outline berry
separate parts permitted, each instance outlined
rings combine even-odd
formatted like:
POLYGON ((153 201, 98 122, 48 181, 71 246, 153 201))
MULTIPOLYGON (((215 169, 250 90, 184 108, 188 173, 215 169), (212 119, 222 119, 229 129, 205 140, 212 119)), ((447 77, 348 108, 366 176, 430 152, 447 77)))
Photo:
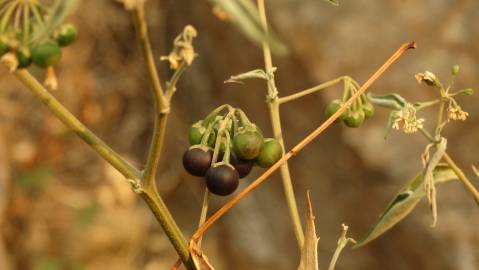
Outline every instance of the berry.
MULTIPOLYGON (((340 100, 339 99, 335 99, 328 104, 325 110, 325 116, 328 118, 332 116, 333 114, 337 112, 344 103, 340 100)), ((333 122, 337 123, 342 122, 347 116, 347 111, 345 111, 333 122)))
POLYGON ((268 138, 266 139, 265 139, 262 145, 260 154, 259 155, 256 160, 257 165, 261 167, 266 168, 271 166, 277 162, 283 155, 283 150, 281 145, 276 139, 268 138))
POLYGON ((211 165, 213 152, 210 150, 206 150, 200 147, 191 147, 184 152, 183 159, 183 165, 187 172, 188 172, 192 175, 201 177, 205 175, 211 165))
POLYGON ((233 193, 237 188, 239 184, 239 175, 237 171, 230 165, 219 163, 221 164, 213 167, 207 170, 206 177, 206 184, 209 191, 216 195, 225 196, 233 193))
POLYGON ((238 172, 239 176, 240 179, 246 177, 251 171, 253 167, 254 163, 253 161, 249 160, 245 160, 235 157, 235 155, 231 155, 230 158, 230 162, 231 164, 235 169, 238 172))
POLYGON ((5 42, 1 41, 0 42, 0 57, 7 53, 9 51, 9 47, 8 46, 5 42))
POLYGON ((18 59, 18 64, 17 68, 20 69, 26 68, 30 66, 32 62, 32 59, 25 53, 21 50, 18 50, 16 53, 17 61, 18 59))
POLYGON ((345 119, 344 121, 345 125, 352 128, 356 128, 360 127, 363 123, 365 119, 365 114, 363 110, 357 110, 355 111, 350 111, 348 115, 345 119))
POLYGON ((375 110, 374 111, 374 106, 370 103, 369 102, 367 103, 362 105, 362 110, 363 110, 365 115, 365 119, 367 119, 371 118, 374 114, 375 110))
POLYGON ((44 68, 55 65, 60 61, 61 57, 61 50, 57 43, 49 41, 51 42, 46 42, 39 45, 31 49, 31 55, 33 63, 38 66, 44 68))
POLYGON ((258 156, 260 152, 263 139, 263 136, 258 132, 256 128, 250 129, 241 128, 235 135, 233 139, 233 148, 235 153, 237 157, 241 159, 250 160, 254 159, 258 156))
POLYGON ((70 24, 64 24, 66 25, 62 25, 57 33, 55 33, 55 39, 61 47, 67 46, 74 42, 76 39, 78 35, 77 31, 74 25, 70 24))

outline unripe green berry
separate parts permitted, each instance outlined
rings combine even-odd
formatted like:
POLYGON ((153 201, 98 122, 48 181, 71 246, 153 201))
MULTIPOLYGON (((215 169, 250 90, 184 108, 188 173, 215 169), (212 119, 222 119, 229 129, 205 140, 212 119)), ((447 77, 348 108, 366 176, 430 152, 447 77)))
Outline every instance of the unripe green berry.
MULTIPOLYGON (((330 117, 338 111, 344 103, 340 100, 339 99, 335 99, 328 104, 325 110, 325 115, 328 119, 330 117)), ((335 123, 338 123, 342 121, 346 118, 347 114, 347 111, 344 111, 335 121, 335 123)))
POLYGON ((365 119, 365 114, 363 110, 356 110, 354 111, 350 111, 348 115, 344 120, 344 124, 349 127, 353 128, 357 128, 361 126, 363 123, 365 119))
POLYGON ((57 43, 49 41, 36 46, 31 49, 31 55, 33 63, 38 66, 44 68, 55 65, 61 60, 61 50, 57 43))
POLYGON ((67 46, 74 42, 76 39, 78 35, 78 33, 75 26, 71 24, 66 24, 61 26, 59 30, 55 34, 55 39, 58 43, 58 45, 62 47, 67 46))
POLYGON ((271 166, 277 162, 283 155, 283 150, 281 145, 276 139, 268 138, 263 142, 259 156, 256 159, 256 164, 261 167, 266 168, 271 166))
POLYGON ((369 102, 362 105, 362 109, 364 113, 365 117, 365 120, 371 118, 374 114, 375 110, 373 105, 369 102))

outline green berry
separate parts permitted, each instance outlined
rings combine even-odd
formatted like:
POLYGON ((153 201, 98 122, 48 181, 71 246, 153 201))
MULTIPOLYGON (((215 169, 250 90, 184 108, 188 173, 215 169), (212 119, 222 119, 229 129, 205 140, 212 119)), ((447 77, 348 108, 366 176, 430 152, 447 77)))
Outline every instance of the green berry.
MULTIPOLYGON (((330 117, 338 111, 344 103, 340 100, 339 99, 335 99, 328 104, 325 110, 325 115, 328 119, 330 117)), ((347 116, 347 111, 344 111, 335 121, 335 123, 338 123, 344 120, 347 116)))
POLYGON ((283 155, 283 150, 281 144, 275 139, 271 138, 267 138, 263 142, 259 156, 256 159, 256 164, 261 167, 266 168, 271 166, 277 162, 283 155))
POLYGON ((345 125, 352 128, 356 128, 360 127, 363 123, 365 119, 365 114, 363 110, 356 110, 354 111, 350 111, 348 115, 344 120, 345 125))
POLYGON ((245 128, 244 127, 239 129, 237 135, 236 133, 233 139, 233 148, 235 153, 238 158, 247 160, 251 160, 256 158, 260 154, 261 147, 263 140, 263 136, 259 133, 255 127, 245 128))
POLYGON ((5 42, 1 41, 0 42, 0 57, 7 53, 9 51, 9 47, 8 46, 5 42))
POLYGON ((31 55, 33 63, 38 66, 44 68, 55 65, 60 61, 61 57, 61 50, 57 43, 49 41, 34 47, 31 50, 31 55))
POLYGON ((362 109, 364 113, 365 117, 365 120, 371 118, 374 114, 375 110, 373 105, 372 104, 368 102, 368 103, 362 105, 362 109))
POLYGON ((78 35, 78 33, 75 26, 71 24, 66 24, 61 26, 59 30, 55 35, 55 39, 61 47, 67 46, 74 42, 76 39, 78 35))
POLYGON ((32 62, 31 56, 30 58, 26 53, 25 54, 22 50, 18 50, 16 53, 17 61, 18 59, 18 64, 17 68, 20 69, 26 68, 30 66, 32 62))

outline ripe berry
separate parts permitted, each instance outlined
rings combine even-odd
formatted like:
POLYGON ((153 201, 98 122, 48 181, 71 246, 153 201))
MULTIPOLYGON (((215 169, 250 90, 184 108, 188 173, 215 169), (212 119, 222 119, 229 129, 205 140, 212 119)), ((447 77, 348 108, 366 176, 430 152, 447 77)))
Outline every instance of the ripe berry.
POLYGON ((235 169, 238 172, 239 176, 240 179, 246 177, 251 171, 253 167, 254 163, 252 160, 245 160, 237 158, 235 155, 231 155, 230 158, 230 163, 235 169))
POLYGON ((350 111, 348 115, 345 119, 344 121, 345 125, 352 128, 356 128, 360 127, 363 123, 365 119, 365 114, 363 110, 357 110, 355 111, 350 111))
POLYGON ((235 153, 237 157, 242 159, 249 160, 255 159, 260 153, 263 137, 256 129, 257 128, 251 129, 246 129, 242 128, 235 135, 233 139, 233 148, 235 153))
POLYGON ((200 147, 191 147, 184 152, 183 159, 183 165, 187 172, 188 172, 192 175, 201 177, 205 175, 211 165, 212 159, 212 154, 213 154, 211 150, 206 150, 200 147))
POLYGON ((266 139, 265 139, 262 145, 261 151, 259 155, 256 160, 256 163, 261 167, 266 168, 271 166, 277 162, 283 155, 283 151, 282 147, 276 139, 268 138, 266 139))
POLYGON ((70 24, 65 24, 60 27, 59 31, 55 33, 55 39, 61 47, 67 46, 74 42, 76 39, 78 34, 76 29, 74 25, 70 24))
POLYGON ((225 164, 222 164, 209 168, 206 174, 206 184, 209 191, 216 195, 225 196, 230 194, 234 192, 237 188, 239 184, 239 175, 237 171, 230 165, 225 164))
POLYGON ((374 114, 375 110, 374 111, 374 106, 370 103, 369 102, 362 105, 362 110, 363 110, 365 115, 365 119, 367 119, 371 118, 374 114))
POLYGON ((40 67, 45 68, 49 66, 53 66, 59 62, 61 58, 61 50, 57 43, 49 41, 41 44, 31 49, 31 55, 33 63, 40 67))
MULTIPOLYGON (((333 114, 337 112, 344 103, 340 100, 339 99, 335 99, 328 104, 325 110, 325 116, 328 118, 332 116, 333 114)), ((344 120, 347 116, 347 111, 345 111, 333 122, 338 123, 344 120)))

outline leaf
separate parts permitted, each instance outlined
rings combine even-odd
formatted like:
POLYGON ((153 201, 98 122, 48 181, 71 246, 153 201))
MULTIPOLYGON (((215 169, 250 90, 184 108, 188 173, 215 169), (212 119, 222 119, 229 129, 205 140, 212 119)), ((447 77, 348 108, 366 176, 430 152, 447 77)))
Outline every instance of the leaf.
POLYGON ((277 37, 271 30, 266 31, 262 25, 257 8, 250 0, 210 0, 213 4, 217 5, 248 38, 260 45, 264 42, 268 43, 272 51, 277 54, 287 54, 287 48, 277 37))
POLYGON ((51 10, 48 14, 47 20, 45 22, 44 26, 37 31, 31 39, 35 42, 39 42, 49 38, 49 37, 56 28, 62 24, 66 17, 73 11, 77 4, 77 0, 56 0, 52 6, 51 10))
MULTIPOLYGON (((423 187, 424 179, 424 175, 422 171, 415 177, 404 187, 403 187, 389 204, 379 218, 372 230, 364 239, 353 247, 356 248, 363 246, 368 243, 377 238, 405 218, 415 207, 420 200, 426 195, 423 187)), ((457 177, 453 171, 447 165, 439 164, 434 170, 433 174, 435 184, 442 183, 457 179, 457 177)))
POLYGON ((392 94, 388 94, 380 96, 377 96, 371 93, 368 93, 367 96, 368 100, 374 104, 375 105, 377 105, 393 109, 398 110, 402 109, 406 104, 407 102, 404 98, 399 95, 394 93, 392 94))
POLYGON ((301 252, 301 260, 297 270, 318 270, 318 262, 317 247, 319 239, 316 234, 316 232, 314 220, 315 218, 313 214, 312 205, 310 199, 310 195, 308 190, 307 197, 307 201, 308 205, 307 208, 306 221, 306 225, 305 240, 303 248, 301 252))
POLYGON ((267 73, 262 69, 257 69, 236 75, 231 76, 228 80, 225 81, 225 83, 242 83, 242 81, 250 79, 259 79, 268 80, 270 79, 267 73))
POLYGON ((209 261, 206 255, 200 250, 195 241, 191 241, 191 247, 190 249, 192 258, 197 270, 214 270, 214 268, 209 261))
POLYGON ((339 6, 339 1, 337 0, 324 0, 335 6, 339 6))

